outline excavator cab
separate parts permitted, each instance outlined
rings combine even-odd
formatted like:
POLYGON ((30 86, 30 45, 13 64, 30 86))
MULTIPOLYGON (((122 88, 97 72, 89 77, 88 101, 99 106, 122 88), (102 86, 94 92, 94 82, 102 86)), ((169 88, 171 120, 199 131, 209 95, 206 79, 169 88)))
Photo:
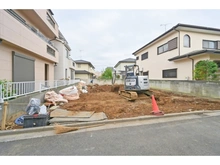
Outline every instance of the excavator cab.
POLYGON ((119 91, 119 94, 125 98, 131 101, 133 101, 137 99, 138 97, 138 93, 144 93, 147 95, 149 95, 149 81, 148 76, 144 76, 140 75, 139 68, 139 66, 137 65, 127 65, 129 66, 125 66, 125 73, 124 86, 124 90, 119 91))

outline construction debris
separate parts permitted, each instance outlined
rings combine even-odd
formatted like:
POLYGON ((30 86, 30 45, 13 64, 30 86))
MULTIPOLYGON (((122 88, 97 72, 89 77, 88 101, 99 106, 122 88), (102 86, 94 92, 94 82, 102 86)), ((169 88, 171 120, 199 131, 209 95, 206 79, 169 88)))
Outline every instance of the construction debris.
POLYGON ((95 127, 102 126, 105 124, 99 124, 86 126, 80 127, 70 127, 62 125, 56 124, 55 126, 54 124, 54 129, 56 134, 66 133, 71 131, 75 131, 81 129, 85 129, 95 127))
POLYGON ((68 103, 68 100, 63 98, 64 97, 60 94, 58 94, 54 91, 50 91, 46 92, 46 93, 44 98, 46 102, 51 102, 55 105, 57 105, 57 103, 64 102, 64 103, 68 103))

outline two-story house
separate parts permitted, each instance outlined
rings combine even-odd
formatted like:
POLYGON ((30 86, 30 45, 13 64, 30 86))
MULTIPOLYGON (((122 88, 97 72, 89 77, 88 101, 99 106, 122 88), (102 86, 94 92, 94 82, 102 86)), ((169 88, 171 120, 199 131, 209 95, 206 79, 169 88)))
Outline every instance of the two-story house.
POLYGON ((136 63, 143 72, 144 75, 148 75, 150 79, 157 79, 180 80, 193 80, 194 74, 195 64, 201 60, 211 60, 220 63, 220 29, 208 27, 199 26, 184 24, 178 24, 173 27, 158 37, 153 40, 134 52, 133 55, 136 56, 136 63))
POLYGON ((136 59, 132 58, 128 58, 123 60, 118 61, 116 65, 114 67, 116 71, 116 74, 119 78, 124 79, 125 75, 125 66, 128 65, 134 65, 136 63, 136 59))
POLYGON ((1 9, 0 12, 0 67, 1 65, 0 74, 0 79, 5 79, 10 81, 17 82, 44 80, 54 80, 54 64, 59 62, 59 53, 57 49, 54 45, 51 40, 59 37, 58 26, 56 22, 53 17, 53 14, 51 10, 42 9, 38 10, 28 9, 24 10, 20 9, 1 9))
POLYGON ((59 39, 53 40, 54 44, 58 50, 59 52, 59 59, 58 64, 57 62, 54 68, 55 68, 55 76, 54 74, 55 80, 66 79, 71 79, 71 80, 75 79, 75 65, 76 65, 73 59, 70 57, 71 53, 71 49, 67 41, 61 32, 59 30, 59 39))
POLYGON ((75 75, 77 79, 88 80, 90 80, 94 78, 95 74, 95 68, 92 64, 91 62, 83 60, 75 60, 76 66, 76 68, 75 75))

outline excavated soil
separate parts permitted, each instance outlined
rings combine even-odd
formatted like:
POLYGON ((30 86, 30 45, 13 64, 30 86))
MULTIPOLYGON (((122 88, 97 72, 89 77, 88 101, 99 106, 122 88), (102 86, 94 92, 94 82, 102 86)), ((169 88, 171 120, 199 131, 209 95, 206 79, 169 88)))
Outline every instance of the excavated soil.
MULTIPOLYGON (((124 118, 134 117, 138 116, 151 115, 152 109, 152 98, 147 96, 144 94, 139 94, 138 99, 134 101, 129 101, 122 97, 118 94, 118 90, 123 90, 123 85, 113 85, 115 86, 109 85, 88 85, 87 87, 88 93, 84 93, 80 94, 80 98, 77 100, 70 101, 62 106, 60 108, 66 109, 70 111, 87 111, 104 112, 109 119, 124 118)), ((192 96, 174 93, 155 89, 151 89, 156 99, 156 102, 158 106, 159 110, 164 112, 164 114, 173 113, 186 112, 198 110, 220 110, 220 101, 216 99, 210 99, 200 98, 192 96)))
MULTIPOLYGON (((69 101, 60 107, 67 110, 72 111, 87 111, 104 112, 109 119, 126 118, 148 115, 152 115, 152 98, 147 96, 144 94, 139 94, 138 99, 134 101, 129 101, 121 97, 118 93, 119 90, 124 90, 123 85, 87 85, 88 93, 81 93, 78 100, 69 101)), ((150 89, 155 97, 159 110, 164 112, 164 114, 186 112, 200 110, 220 110, 220 99, 210 99, 202 98, 170 92, 154 89, 150 89)), ((14 122, 15 119, 21 115, 25 114, 25 112, 20 112, 10 117, 10 119, 6 125, 6 129, 18 129, 23 127, 21 126, 17 126, 14 122)))

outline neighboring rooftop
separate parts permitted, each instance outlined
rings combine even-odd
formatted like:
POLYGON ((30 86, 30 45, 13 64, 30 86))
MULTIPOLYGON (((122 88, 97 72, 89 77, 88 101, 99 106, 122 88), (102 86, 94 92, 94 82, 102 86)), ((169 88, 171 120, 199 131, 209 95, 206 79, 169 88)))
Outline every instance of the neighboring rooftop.
POLYGON ((85 70, 75 70, 75 73, 78 74, 94 74, 85 70))
POLYGON ((115 68, 121 63, 135 63, 136 61, 136 59, 132 58, 128 58, 123 60, 118 61, 118 63, 113 67, 115 68))
POLYGON ((83 60, 74 60, 76 64, 89 64, 91 66, 95 69, 95 68, 92 64, 91 62, 83 60))

